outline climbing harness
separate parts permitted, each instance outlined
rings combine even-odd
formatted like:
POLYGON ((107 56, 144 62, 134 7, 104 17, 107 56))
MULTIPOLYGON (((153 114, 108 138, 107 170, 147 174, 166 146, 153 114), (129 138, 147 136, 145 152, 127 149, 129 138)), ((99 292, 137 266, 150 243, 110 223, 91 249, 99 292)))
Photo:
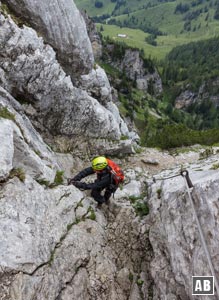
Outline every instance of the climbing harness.
POLYGON ((207 244, 205 240, 202 228, 196 211, 195 206, 191 193, 190 189, 194 187, 189 176, 189 174, 188 170, 181 170, 180 174, 175 175, 168 177, 155 179, 153 176, 153 182, 156 182, 156 180, 165 180, 173 178, 178 176, 182 176, 184 180, 191 205, 195 218, 198 229, 199 234, 201 243, 208 261, 209 266, 212 276, 214 276, 214 279, 216 291, 218 295, 218 300, 219 298, 219 284, 216 275, 211 258, 207 244))

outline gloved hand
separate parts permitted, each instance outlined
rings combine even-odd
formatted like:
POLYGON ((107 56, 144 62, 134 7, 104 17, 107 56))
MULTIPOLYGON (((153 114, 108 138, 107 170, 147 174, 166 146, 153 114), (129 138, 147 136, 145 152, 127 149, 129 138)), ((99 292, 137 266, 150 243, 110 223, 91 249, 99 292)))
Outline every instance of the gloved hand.
POLYGON ((76 176, 72 178, 70 178, 67 180, 68 184, 69 185, 70 185, 77 181, 80 181, 80 179, 76 176))
POLYGON ((76 181, 72 183, 75 187, 80 188, 78 189, 86 190, 87 184, 83 182, 76 181))
POLYGON ((67 181, 68 186, 69 185, 74 184, 75 180, 74 178, 68 178, 67 181))

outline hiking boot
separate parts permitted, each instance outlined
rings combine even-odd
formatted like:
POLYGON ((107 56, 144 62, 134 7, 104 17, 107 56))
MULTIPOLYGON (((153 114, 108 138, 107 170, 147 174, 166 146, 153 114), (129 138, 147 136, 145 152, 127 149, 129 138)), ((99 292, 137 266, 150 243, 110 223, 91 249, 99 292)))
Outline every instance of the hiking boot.
POLYGON ((98 202, 96 199, 97 203, 99 204, 96 206, 100 208, 105 201, 103 198, 102 200, 98 200, 98 202))
POLYGON ((107 205, 111 204, 110 203, 110 198, 107 199, 103 202, 107 205))

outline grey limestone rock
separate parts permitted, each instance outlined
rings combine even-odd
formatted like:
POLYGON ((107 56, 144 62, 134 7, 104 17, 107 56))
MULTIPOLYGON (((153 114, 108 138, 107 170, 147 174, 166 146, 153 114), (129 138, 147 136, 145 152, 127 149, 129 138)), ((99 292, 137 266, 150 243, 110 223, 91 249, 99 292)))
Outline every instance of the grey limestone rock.
POLYGON ((80 87, 85 90, 92 96, 100 101, 104 106, 108 102, 112 101, 111 88, 110 84, 105 72, 101 67, 96 64, 94 69, 88 74, 84 75, 81 76, 80 81, 80 87))
POLYGON ((44 40, 56 50, 58 59, 67 74, 74 78, 81 74, 85 74, 92 69, 94 61, 91 44, 86 30, 86 26, 83 18, 75 5, 74 0, 37 1, 33 0, 5 0, 1 2, 8 4, 7 5, 12 9, 14 14, 28 23, 33 28, 43 36, 44 40))
POLYGON ((59 167, 52 152, 49 148, 43 141, 40 135, 35 130, 27 117, 22 112, 22 108, 4 89, 0 88, 0 110, 7 110, 11 119, 4 118, 0 118, 0 133, 2 136, 0 148, 1 150, 1 157, 0 155, 1 164, 0 179, 3 180, 7 178, 12 170, 19 168, 25 170, 26 173, 33 176, 42 177, 51 182, 54 180, 55 174, 59 167))
MULTIPOLYGON (((138 88, 147 91, 149 90, 149 84, 153 89, 153 91, 155 95, 157 95, 161 94, 163 90, 162 83, 161 79, 156 69, 148 67, 145 65, 144 61, 141 56, 139 51, 137 50, 130 49, 126 49, 124 55, 121 59, 114 59, 113 57, 111 63, 116 67, 122 72, 126 72, 125 73, 129 79, 136 81, 138 88)), ((109 52, 111 48, 111 46, 110 45, 108 48, 109 52)), ((112 48, 113 50, 113 45, 112 48)))
MULTIPOLYGON (((0 185, 0 276, 1 280, 0 291, 2 299, 19 300, 17 299, 40 300, 44 299, 53 300, 57 299, 68 300, 72 299, 91 300, 125 300, 142 294, 141 287, 136 283, 138 271, 145 274, 146 268, 141 262, 145 254, 145 243, 149 236, 141 234, 145 224, 138 221, 133 208, 129 203, 112 201, 109 206, 103 205, 102 210, 98 209, 94 201, 84 193, 72 186, 61 185, 50 188, 35 181, 27 163, 23 168, 27 171, 25 180, 21 181, 17 176, 12 177, 0 185)), ((11 97, 1 99, 1 105, 6 105, 10 111, 16 117, 14 121, 1 118, 1 124, 7 125, 12 132, 16 131, 21 141, 14 139, 13 147, 20 143, 24 145, 22 139, 25 135, 25 149, 27 160, 34 162, 34 158, 28 155, 27 151, 32 152, 33 143, 43 150, 44 145, 41 140, 40 146, 36 134, 34 142, 28 134, 35 130, 22 117, 22 108, 11 97), (18 132, 18 128, 23 128, 22 134, 18 132), (19 113, 13 108, 14 104, 19 113)), ((63 155, 56 155, 64 167, 66 161, 63 155)), ((52 160, 52 154, 49 150, 45 151, 44 156, 48 155, 52 160)), ((19 158, 18 154, 15 150, 14 155, 19 158)), ((67 154, 66 159, 70 161, 67 154)))
MULTIPOLYGON (((181 175, 171 179, 159 182, 152 186, 152 196, 150 200, 150 212, 152 224, 149 236, 153 249, 154 257, 151 263, 151 273, 154 280, 155 288, 154 299, 180 299, 200 299, 192 295, 192 276, 210 276, 211 274, 204 249, 201 243, 194 215, 185 183, 181 175)), ((217 219, 219 211, 218 199, 219 195, 218 191, 219 181, 218 171, 211 170, 211 159, 189 167, 189 175, 194 187, 190 191, 209 251, 216 274, 219 272, 219 256, 218 245, 219 227, 217 219), (197 169, 201 167, 203 170, 197 169)), ((209 299, 208 296, 203 296, 203 299, 209 299)), ((216 300, 216 295, 211 297, 216 300)), ((165 172, 165 177, 169 173, 165 172)), ((160 174, 161 179, 163 174, 160 174)))
POLYGON ((94 55, 95 59, 97 59, 101 58, 102 54, 102 45, 99 33, 97 31, 95 24, 85 11, 81 11, 81 13, 84 18, 86 25, 88 34, 91 42, 94 55))
POLYGON ((14 154, 13 139, 13 128, 11 125, 12 122, 8 120, 0 118, 0 133, 1 147, 0 166, 1 164, 0 175, 0 180, 7 178, 9 174, 13 167, 13 158, 14 154))
MULTIPOLYGON (((100 210, 92 198, 72 186, 60 185, 54 188, 47 188, 35 181, 29 171, 24 182, 15 177, 8 179, 0 188, 0 274, 1 278, 0 295, 4 295, 4 299, 16 300, 20 299, 37 300, 47 299, 52 300, 58 299, 67 300, 77 299, 86 300, 114 300, 159 299, 199 299, 191 297, 191 275, 209 275, 206 258, 199 240, 197 229, 182 176, 150 184, 147 197, 145 190, 145 179, 149 176, 142 173, 143 169, 137 166, 125 170, 126 180, 122 189, 116 191, 115 196, 108 205, 103 204, 100 210), (150 215, 141 218, 136 214, 135 207, 128 199, 134 196, 143 203, 149 199, 150 215)), ((217 170, 211 170, 212 165, 218 160, 218 155, 201 162, 188 166, 190 177, 194 185, 192 194, 216 272, 219 270, 218 247, 219 228, 217 219, 218 213, 218 195, 219 178, 217 170)), ((24 126, 25 122, 22 118, 22 108, 15 104, 17 111, 13 110, 13 100, 5 99, 3 104, 15 114, 17 124, 11 120, 1 119, 1 124, 14 132, 14 126, 24 126)), ((179 173, 179 169, 165 170, 157 176, 161 178, 179 173)), ((75 162, 67 155, 55 155, 64 167, 68 161, 75 162)), ((31 149, 31 138, 28 144, 31 149)), ((28 170, 28 165, 23 166, 28 170)))
POLYGON ((42 38, 38 37, 35 31, 30 28, 25 27, 22 29, 18 28, 10 18, 6 19, 1 15, 0 21, 1 25, 0 38, 0 65, 1 75, 0 82, 3 87, 17 99, 23 102, 32 103, 37 112, 37 119, 54 135, 58 134, 69 135, 80 135, 94 137, 107 137, 115 139, 119 139, 121 134, 119 125, 111 112, 110 112, 96 100, 80 89, 74 87, 69 76, 67 76, 59 64, 56 59, 55 53, 51 47, 44 44, 42 38))
POLYGON ((185 90, 180 93, 179 96, 176 97, 175 102, 175 106, 177 109, 186 108, 193 104, 198 103, 196 104, 211 100, 210 101, 217 107, 219 102, 219 97, 217 91, 219 84, 219 78, 217 77, 216 77, 205 82, 200 86, 197 92, 192 91, 191 87, 188 85, 185 90))
POLYGON ((111 112, 119 125, 120 130, 122 135, 126 136, 133 140, 139 140, 139 136, 135 133, 134 132, 130 132, 126 124, 122 118, 121 117, 117 106, 113 103, 112 90, 108 79, 105 72, 101 67, 96 64, 94 69, 88 74, 86 75, 82 75, 80 79, 80 87, 88 92, 88 94, 96 99, 111 112))
MULTIPOLYGON (((52 300, 58 299, 67 300, 73 299, 90 300, 94 299, 103 300, 125 300, 130 294, 135 295, 140 293, 138 284, 132 282, 131 274, 135 274, 136 270, 141 267, 141 260, 144 254, 144 242, 147 237, 143 235, 139 237, 142 225, 136 221, 132 206, 112 204, 108 208, 99 210, 90 198, 86 198, 83 194, 74 187, 59 186, 54 189, 46 189, 27 176, 26 180, 22 183, 16 177, 10 180, 1 191, 0 235, 1 239, 0 250, 0 261, 2 282, 8 280, 8 285, 4 287, 4 296, 12 300, 22 299, 37 300, 47 299, 52 300), (137 247, 135 244, 142 241, 137 247)), ((3 294, 3 288, 0 284, 0 293, 3 294)))

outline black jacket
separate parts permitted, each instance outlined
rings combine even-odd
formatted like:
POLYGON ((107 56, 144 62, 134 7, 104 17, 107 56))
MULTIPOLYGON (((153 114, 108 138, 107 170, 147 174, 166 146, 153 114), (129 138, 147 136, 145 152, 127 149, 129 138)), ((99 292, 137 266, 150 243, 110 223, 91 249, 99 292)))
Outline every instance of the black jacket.
MULTIPOLYGON (((94 183, 84 183, 84 189, 102 189, 108 187, 112 184, 114 184, 114 181, 110 172, 110 171, 109 167, 106 167, 102 172, 98 173, 96 173, 97 174, 97 178, 94 183)), ((84 178, 95 173, 95 171, 91 168, 93 167, 89 167, 87 168, 86 168, 77 174, 73 179, 75 181, 79 181, 84 178)))

